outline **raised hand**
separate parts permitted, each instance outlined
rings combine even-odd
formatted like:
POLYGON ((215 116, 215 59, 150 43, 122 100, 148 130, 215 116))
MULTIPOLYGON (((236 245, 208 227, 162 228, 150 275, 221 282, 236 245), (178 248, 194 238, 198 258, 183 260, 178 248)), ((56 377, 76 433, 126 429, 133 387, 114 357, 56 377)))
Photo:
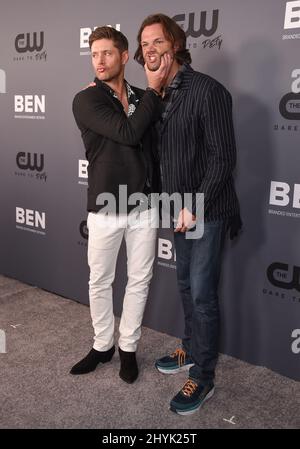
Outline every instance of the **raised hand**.
POLYGON ((154 71, 149 70, 146 63, 144 66, 148 82, 148 87, 150 87, 160 93, 161 89, 165 84, 169 75, 170 71, 173 61, 173 57, 169 54, 166 51, 161 57, 161 63, 158 69, 154 71))

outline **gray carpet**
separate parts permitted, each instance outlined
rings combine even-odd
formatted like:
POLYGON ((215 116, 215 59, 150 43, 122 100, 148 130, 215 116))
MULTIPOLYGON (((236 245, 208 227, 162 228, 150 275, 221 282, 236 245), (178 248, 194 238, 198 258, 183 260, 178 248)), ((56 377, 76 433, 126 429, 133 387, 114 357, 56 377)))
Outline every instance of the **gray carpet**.
MULTIPOLYGON (((182 387, 186 379, 186 373, 169 376, 160 375, 153 366, 155 358, 173 351, 178 343, 177 339, 144 327, 138 353, 140 376, 132 386, 125 383, 118 377, 119 363, 117 352, 113 357, 112 362, 98 367, 93 373, 81 376, 72 376, 68 373, 72 365, 85 356, 92 346, 92 329, 88 307, 0 275, 0 328, 6 332, 6 353, 0 353, 0 429, 32 428, 137 429, 209 429, 300 428, 300 383, 281 376, 265 368, 253 366, 228 356, 220 355, 217 371, 215 396, 196 413, 188 417, 177 416, 168 410, 169 399, 182 387)), ((118 321, 116 319, 116 338, 118 321)))

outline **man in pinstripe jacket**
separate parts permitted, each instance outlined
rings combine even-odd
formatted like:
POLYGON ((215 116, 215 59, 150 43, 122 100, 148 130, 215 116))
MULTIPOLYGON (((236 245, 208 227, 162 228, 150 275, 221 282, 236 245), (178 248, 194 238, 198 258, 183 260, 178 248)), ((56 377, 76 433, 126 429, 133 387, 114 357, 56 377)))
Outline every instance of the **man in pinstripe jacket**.
POLYGON ((175 397, 171 400, 170 409, 179 414, 185 415, 195 412, 214 393, 214 377, 218 354, 219 323, 218 284, 221 267, 221 257, 226 232, 230 228, 231 239, 236 234, 241 225, 238 200, 235 192, 232 174, 235 165, 236 155, 234 132, 232 120, 232 102, 230 93, 219 82, 208 76, 193 70, 190 65, 191 57, 186 47, 186 37, 184 32, 175 21, 162 14, 156 14, 146 18, 140 28, 138 35, 138 48, 134 58, 141 64, 146 63, 148 69, 155 71, 159 68, 161 56, 166 53, 175 58, 162 96, 162 112, 161 119, 157 124, 162 186, 162 191, 169 193, 204 193, 204 233, 202 238, 186 239, 186 233, 199 217, 196 217, 196 204, 194 199, 191 207, 182 207, 178 216, 173 217, 176 223, 174 236, 177 259, 177 278, 185 315, 185 336, 182 341, 182 347, 171 354, 156 360, 156 367, 161 373, 170 374, 189 369, 189 378, 175 397))

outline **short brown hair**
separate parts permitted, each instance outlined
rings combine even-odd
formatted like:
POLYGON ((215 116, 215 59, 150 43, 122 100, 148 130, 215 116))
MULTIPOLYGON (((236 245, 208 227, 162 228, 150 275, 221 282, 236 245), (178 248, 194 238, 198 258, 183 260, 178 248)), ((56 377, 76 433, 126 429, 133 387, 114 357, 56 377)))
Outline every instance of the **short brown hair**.
POLYGON ((159 13, 157 14, 149 15, 143 22, 139 30, 137 38, 138 44, 138 48, 135 53, 134 58, 139 64, 144 65, 144 60, 142 52, 141 41, 141 36, 143 31, 146 26, 152 25, 158 23, 162 25, 163 31, 166 38, 168 40, 172 43, 172 45, 176 44, 178 48, 175 53, 175 57, 176 61, 180 64, 187 63, 191 63, 192 59, 189 51, 186 47, 186 37, 185 33, 181 27, 172 19, 164 14, 159 13))
POLYGON ((103 27, 98 27, 90 34, 89 39, 89 45, 91 49, 91 47, 94 41, 101 39, 109 39, 113 41, 115 47, 118 48, 121 53, 128 49, 128 41, 125 35, 119 31, 111 27, 107 26, 101 26, 103 27))

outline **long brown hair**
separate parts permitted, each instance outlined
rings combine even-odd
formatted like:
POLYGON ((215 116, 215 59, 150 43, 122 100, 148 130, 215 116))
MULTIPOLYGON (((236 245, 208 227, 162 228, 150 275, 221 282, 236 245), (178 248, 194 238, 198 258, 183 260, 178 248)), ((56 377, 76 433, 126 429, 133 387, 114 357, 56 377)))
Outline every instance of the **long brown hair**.
POLYGON ((149 15, 142 23, 137 36, 138 47, 135 53, 134 58, 139 64, 144 65, 144 60, 142 52, 141 41, 141 36, 143 31, 146 26, 152 25, 158 23, 162 25, 163 31, 166 38, 168 40, 174 45, 178 47, 175 53, 175 57, 176 61, 180 64, 187 63, 191 63, 192 59, 189 51, 186 47, 186 37, 185 33, 181 27, 172 19, 164 14, 159 13, 157 14, 149 15))

